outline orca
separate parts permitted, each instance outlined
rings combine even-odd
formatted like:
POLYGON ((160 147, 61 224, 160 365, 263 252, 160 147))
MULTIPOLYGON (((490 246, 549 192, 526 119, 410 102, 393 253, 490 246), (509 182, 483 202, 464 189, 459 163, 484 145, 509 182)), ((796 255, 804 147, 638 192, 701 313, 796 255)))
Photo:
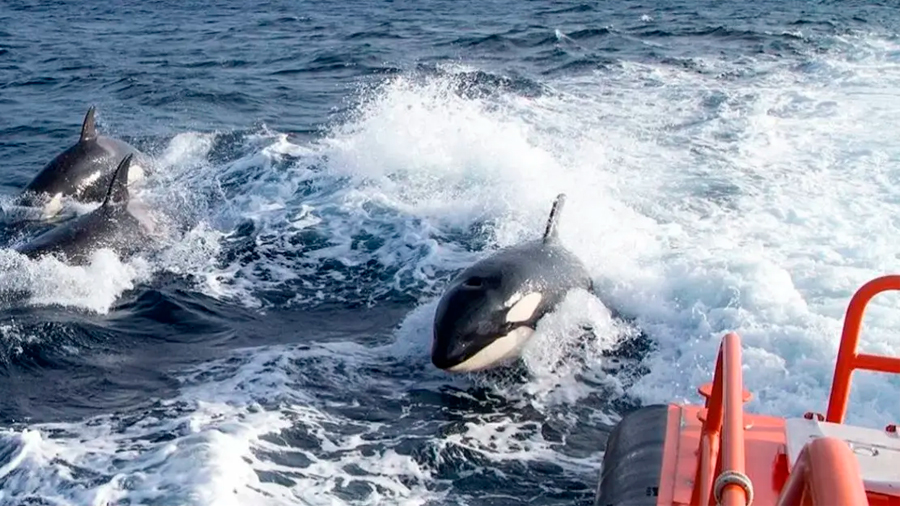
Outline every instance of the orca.
POLYGON ((451 372, 474 372, 497 367, 519 356, 522 347, 533 335, 538 321, 559 304, 571 289, 582 288, 593 293, 593 282, 582 261, 561 244, 558 235, 558 221, 566 196, 560 193, 554 201, 543 237, 504 249, 475 263, 461 272, 452 280, 439 301, 434 317, 431 359, 434 367, 451 372))
POLYGON ((16 204, 35 207, 39 206, 43 207, 42 214, 44 218, 54 217, 62 208, 62 198, 69 197, 84 203, 102 201, 110 185, 117 162, 131 153, 136 157, 129 172, 130 184, 145 178, 145 169, 148 165, 146 156, 134 147, 123 141, 99 135, 95 127, 95 107, 91 106, 85 116, 78 142, 68 148, 53 159, 25 186, 16 204))
POLYGON ((34 259, 47 255, 53 255, 70 264, 76 265, 89 263, 91 252, 101 248, 109 248, 123 257, 136 253, 156 231, 156 224, 141 205, 130 198, 128 187, 129 171, 135 154, 129 154, 121 162, 113 173, 102 204, 91 212, 72 219, 44 232, 29 242, 14 249, 20 253, 34 259))

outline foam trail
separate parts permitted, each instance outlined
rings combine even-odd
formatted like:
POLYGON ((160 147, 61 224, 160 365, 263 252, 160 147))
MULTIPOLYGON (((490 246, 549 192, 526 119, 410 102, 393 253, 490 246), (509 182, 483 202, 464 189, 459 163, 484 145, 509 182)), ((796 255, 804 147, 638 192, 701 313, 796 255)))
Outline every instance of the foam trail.
MULTIPOLYGON (((537 500, 581 486, 590 496, 602 452, 570 443, 600 440, 613 398, 627 394, 649 403, 696 397, 695 386, 709 380, 721 334, 736 329, 744 337, 745 382, 755 396, 749 409, 790 416, 824 408, 843 310, 854 288, 897 264, 892 243, 900 199, 895 185, 900 146, 892 136, 899 72, 896 41, 869 35, 832 41, 839 49, 778 60, 761 55, 733 61, 699 56, 684 65, 625 62, 600 72, 554 80, 537 96, 502 92, 482 96, 459 92, 473 69, 450 65, 437 75, 394 76, 364 97, 354 117, 306 146, 269 132, 240 138, 225 161, 199 148, 190 176, 206 197, 207 222, 188 229, 198 238, 215 237, 205 254, 180 251, 159 265, 197 273, 213 295, 246 297, 247 303, 296 304, 302 309, 337 300, 349 305, 413 299, 415 307, 387 341, 368 348, 348 340, 243 351, 230 360, 199 366, 175 399, 125 421, 102 418, 83 423, 44 425, 4 432, 3 497, 10 502, 41 496, 49 502, 100 503, 106 499, 201 504, 306 502, 333 504, 485 504, 504 492, 468 493, 464 479, 475 476, 498 491, 515 481, 520 501, 537 500), (525 354, 525 374, 449 378, 428 366, 429 327, 439 289, 452 272, 498 248, 540 235, 550 203, 559 191, 569 194, 559 236, 590 266, 600 297, 575 292, 545 322, 525 354), (621 313, 658 345, 643 361, 650 371, 633 384, 605 374, 603 353, 634 330, 610 317, 611 308, 621 313), (578 329, 590 323, 596 335, 586 342, 578 329)), ((856 375, 849 422, 875 426, 900 418, 895 396, 897 378, 856 375)), ((884 296, 867 313, 864 349, 888 353, 898 349, 896 296, 884 296)))
MULTIPOLYGON (((539 97, 502 94, 474 98, 457 90, 472 70, 463 66, 445 67, 449 77, 397 76, 369 93, 352 119, 296 156, 290 169, 256 187, 267 197, 239 197, 232 204, 257 220, 273 253, 284 248, 290 235, 312 233, 324 238, 298 261, 274 255, 258 264, 228 267, 237 280, 246 276, 253 286, 300 286, 295 303, 312 304, 331 298, 375 300, 390 293, 417 292, 424 302, 438 295, 447 275, 494 249, 538 235, 552 197, 561 191, 570 195, 560 238, 590 266, 604 305, 622 312, 659 344, 659 351, 646 358, 651 372, 629 391, 649 403, 694 395, 695 386, 709 379, 719 339, 728 330, 738 330, 745 339, 748 387, 759 393, 748 408, 790 415, 823 408, 842 314, 853 290, 870 277, 885 272, 893 260, 887 232, 899 201, 891 180, 898 145, 878 132, 888 132, 894 107, 879 98, 899 77, 895 63, 883 59, 885 41, 872 38, 855 41, 856 55, 821 55, 813 73, 798 72, 791 62, 751 61, 759 73, 754 80, 718 78, 749 63, 695 57, 709 71, 700 73, 668 65, 624 62, 611 72, 561 79, 539 97), (374 260, 387 275, 388 285, 369 283, 368 262, 374 260), (342 266, 328 282, 317 275, 319 263, 335 261, 342 266), (855 77, 821 86, 834 68, 855 77), (360 234, 383 237, 361 249, 360 234), (853 94, 859 85, 878 90, 878 94, 853 94), (883 81, 872 81, 873 66, 883 81)), ((893 402, 880 394, 885 380, 861 378, 854 393, 874 400, 850 414, 856 422, 899 416, 893 402)), ((865 341, 889 349, 899 344, 887 331, 895 319, 876 302, 865 341)), ((288 142, 265 156, 274 162, 292 149, 288 142)))
MULTIPOLYGON (((825 88, 787 64, 758 63, 769 71, 756 81, 726 80, 661 65, 626 63, 616 73, 568 79, 555 84, 556 91, 537 98, 502 95, 500 108, 455 94, 452 81, 395 78, 361 109, 358 120, 342 126, 325 143, 329 173, 356 181, 352 195, 412 213, 439 231, 484 219, 493 222, 492 244, 503 247, 535 233, 555 192, 568 192, 570 205, 561 228, 562 240, 587 261, 599 284, 602 299, 628 315, 661 346, 648 360, 651 371, 632 391, 648 402, 693 396, 696 385, 709 379, 719 338, 730 329, 744 336, 748 386, 759 393, 749 408, 792 415, 819 408, 826 396, 843 307, 856 287, 891 263, 885 235, 871 232, 895 228, 888 216, 896 214, 896 190, 884 183, 896 169, 886 163, 898 147, 872 133, 889 131, 883 100, 849 94, 840 82, 825 88), (644 85, 665 80, 666 87, 644 85), (635 102, 636 89, 647 98, 635 102), (599 98, 599 90, 615 89, 599 98)), ((876 392, 885 388, 882 380, 861 379, 857 391, 877 401, 856 412, 856 422, 897 415, 894 403, 876 392)), ((868 338, 888 349, 899 344, 887 333, 893 316, 869 326, 868 338)), ((862 77, 880 57, 826 61, 827 66, 850 68, 862 77)), ((736 63, 708 59, 706 66, 728 72, 736 63)), ((886 83, 898 79, 893 62, 883 66, 886 83)))

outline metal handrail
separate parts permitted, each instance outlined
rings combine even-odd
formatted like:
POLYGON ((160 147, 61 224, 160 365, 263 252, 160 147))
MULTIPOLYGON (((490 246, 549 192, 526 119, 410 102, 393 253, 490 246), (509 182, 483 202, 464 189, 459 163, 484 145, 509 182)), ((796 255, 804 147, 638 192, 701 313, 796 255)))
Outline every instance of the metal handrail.
POLYGON ((842 423, 846 413, 852 373, 856 369, 900 374, 900 358, 877 355, 857 353, 860 329, 864 312, 867 304, 876 295, 887 290, 900 290, 900 275, 888 275, 871 280, 858 289, 849 303, 845 318, 835 369, 826 416, 826 422, 842 423))
POLYGON ((868 506, 868 501, 857 459, 845 441, 830 437, 823 437, 812 440, 804 446, 778 499, 777 506, 804 506, 808 505, 821 506, 833 505, 852 506, 868 506))
POLYGON ((738 334, 732 332, 725 335, 720 346, 711 390, 700 389, 706 397, 706 411, 700 439, 700 456, 693 494, 693 504, 710 504, 710 496, 714 495, 718 503, 727 506, 746 506, 752 499, 752 485, 745 473, 745 454, 743 412, 743 403, 746 399, 743 387, 741 351, 741 341, 738 334), (715 482, 711 479, 716 474, 715 482))

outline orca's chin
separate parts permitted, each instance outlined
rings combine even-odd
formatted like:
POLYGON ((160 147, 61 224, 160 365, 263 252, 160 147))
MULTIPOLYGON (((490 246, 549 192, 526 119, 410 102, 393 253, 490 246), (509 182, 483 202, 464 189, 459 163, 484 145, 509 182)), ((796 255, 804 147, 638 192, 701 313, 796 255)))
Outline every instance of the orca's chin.
POLYGON ((444 370, 455 373, 465 373, 482 371, 503 365, 509 361, 518 357, 523 345, 534 335, 534 330, 526 325, 514 329, 507 334, 498 337, 482 348, 461 361, 454 363, 443 363, 439 359, 435 365, 444 370))

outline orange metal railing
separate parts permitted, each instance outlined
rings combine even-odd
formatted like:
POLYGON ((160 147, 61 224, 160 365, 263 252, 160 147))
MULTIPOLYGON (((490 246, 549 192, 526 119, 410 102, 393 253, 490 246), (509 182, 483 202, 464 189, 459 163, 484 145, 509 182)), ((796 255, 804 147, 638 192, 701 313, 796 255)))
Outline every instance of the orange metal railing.
POLYGON ((888 275, 871 280, 858 289, 852 298, 847 310, 834 374, 826 417, 827 422, 842 423, 846 412, 852 373, 856 369, 900 374, 900 358, 858 353, 856 352, 863 314, 868 303, 875 295, 888 290, 900 290, 900 275, 888 275))
POLYGON ((823 437, 812 440, 804 446, 778 499, 777 506, 801 506, 824 505, 865 506, 869 504, 861 476, 858 462, 847 443, 837 438, 823 437))
MULTIPOLYGON (((705 407, 699 415, 702 421, 698 463, 691 500, 694 505, 710 505, 713 494, 719 506, 745 506, 752 501, 752 485, 745 473, 744 415, 742 404, 750 398, 743 388, 740 337, 732 331, 723 338, 718 354, 713 382, 700 388, 700 393, 706 398, 705 407)), ((779 498, 778 506, 803 506, 819 504, 867 505, 867 498, 857 460, 845 441, 824 437, 813 440, 804 447, 779 498)), ((859 369, 900 374, 900 358, 856 353, 864 308, 876 294, 889 290, 900 290, 900 275, 891 275, 870 280, 855 293, 847 309, 826 418, 827 422, 842 423, 846 411, 852 372, 859 369)))
POLYGON ((741 349, 741 339, 736 333, 731 332, 724 337, 720 347, 712 386, 706 384, 700 393, 706 397, 704 420, 700 441, 700 452, 696 479, 691 504, 709 505, 711 493, 716 495, 717 503, 726 506, 743 506, 749 503, 751 494, 745 472, 745 456, 743 410, 743 402, 749 398, 743 391, 741 349), (722 480, 722 477, 734 477, 736 480, 722 480), (718 490, 714 489, 718 483, 723 483, 718 490), (743 480, 747 488, 739 483, 743 480), (712 476, 718 476, 715 483, 712 476))

